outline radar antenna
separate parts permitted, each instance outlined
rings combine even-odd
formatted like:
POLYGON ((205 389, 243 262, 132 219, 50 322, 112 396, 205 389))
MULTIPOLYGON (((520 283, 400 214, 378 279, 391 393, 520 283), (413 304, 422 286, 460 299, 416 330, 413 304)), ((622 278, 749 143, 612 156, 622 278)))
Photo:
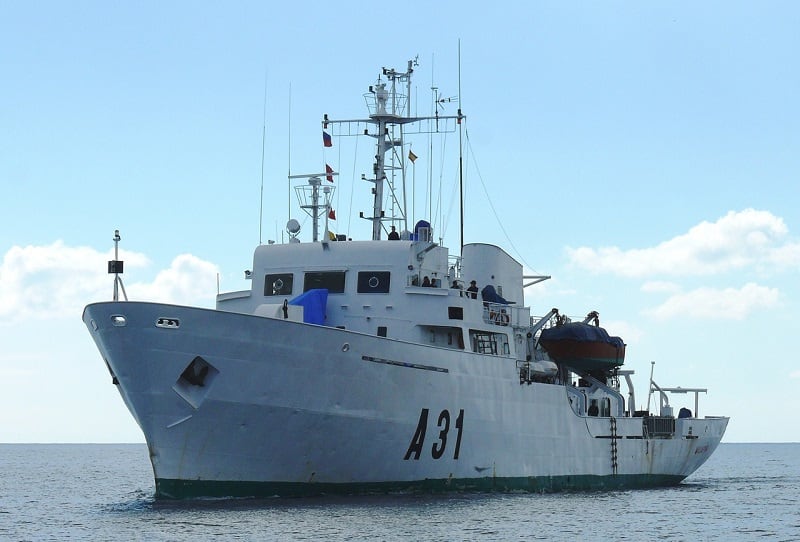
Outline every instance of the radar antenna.
POLYGON ((460 124, 464 118, 459 107, 457 115, 442 115, 438 112, 447 104, 459 100, 458 96, 438 97, 434 116, 413 116, 411 110, 411 77, 418 63, 416 58, 408 61, 405 73, 383 67, 376 83, 370 86, 364 97, 369 111, 369 117, 365 119, 331 120, 326 113, 323 117, 323 129, 333 125, 342 127, 334 130, 338 136, 363 135, 376 138, 376 149, 371 178, 363 174, 362 179, 372 183, 373 205, 372 216, 359 216, 372 222, 372 240, 380 240, 384 221, 400 222, 405 225, 407 215, 406 210, 405 183, 403 187, 403 201, 397 217, 393 210, 391 218, 384 215, 384 184, 388 186, 393 202, 398 203, 393 177, 398 172, 404 176, 404 160, 397 158, 402 155, 404 133, 443 133, 455 131, 455 124, 460 124), (404 132, 405 125, 409 125, 409 132, 404 132), (428 125, 420 125, 428 121, 428 125))

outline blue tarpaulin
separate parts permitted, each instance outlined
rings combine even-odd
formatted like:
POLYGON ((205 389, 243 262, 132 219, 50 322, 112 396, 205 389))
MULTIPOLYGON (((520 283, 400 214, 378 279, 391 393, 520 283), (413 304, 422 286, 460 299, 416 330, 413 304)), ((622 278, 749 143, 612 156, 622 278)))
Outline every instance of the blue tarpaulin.
POLYGON ((493 285, 487 285, 482 289, 481 294, 483 301, 491 302, 492 303, 509 304, 511 303, 498 294, 495 289, 493 285))
POLYGON ((326 309, 328 293, 328 289, 311 289, 289 301, 289 305, 303 306, 303 322, 312 324, 324 325, 326 316, 326 309))

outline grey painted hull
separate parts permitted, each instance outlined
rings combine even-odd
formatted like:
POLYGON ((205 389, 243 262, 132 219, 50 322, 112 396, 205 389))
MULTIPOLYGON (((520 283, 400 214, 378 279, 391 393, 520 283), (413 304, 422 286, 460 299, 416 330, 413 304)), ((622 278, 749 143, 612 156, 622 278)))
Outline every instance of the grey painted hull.
POLYGON ((570 407, 564 385, 536 383, 521 385, 515 359, 410 343, 335 328, 229 312, 152 303, 110 302, 87 305, 83 319, 119 386, 120 394, 141 428, 149 446, 159 497, 299 495, 323 493, 520 489, 531 491, 675 484, 696 470, 713 452, 724 434, 728 418, 677 419, 672 437, 645 437, 642 418, 578 417, 570 407), (209 369, 202 385, 187 383, 184 371, 199 356, 209 369))

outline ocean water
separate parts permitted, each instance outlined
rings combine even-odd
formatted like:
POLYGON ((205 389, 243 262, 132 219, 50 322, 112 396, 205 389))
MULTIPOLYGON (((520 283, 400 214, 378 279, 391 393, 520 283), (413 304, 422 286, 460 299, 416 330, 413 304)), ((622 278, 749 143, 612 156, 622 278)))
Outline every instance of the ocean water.
POLYGON ((0 540, 141 540, 145 541, 252 540, 308 541, 409 540, 473 541, 478 540, 737 540, 800 541, 800 444, 723 444, 703 467, 677 487, 644 490, 542 494, 468 494, 288 499, 157 502, 145 444, 87 445, 0 444, 0 540))

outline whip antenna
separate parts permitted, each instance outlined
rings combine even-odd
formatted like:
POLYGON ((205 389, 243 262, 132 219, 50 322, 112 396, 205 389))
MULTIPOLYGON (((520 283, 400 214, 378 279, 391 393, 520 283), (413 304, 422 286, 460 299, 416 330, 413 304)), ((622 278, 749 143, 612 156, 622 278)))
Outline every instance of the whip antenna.
POLYGON ((461 46, 459 38, 458 45, 458 117, 457 121, 459 129, 459 180, 460 202, 460 253, 463 257, 464 235, 464 204, 463 181, 463 152, 462 133, 463 129, 462 124, 461 93, 461 46))
POLYGON ((266 111, 267 89, 267 74, 265 70, 264 96, 263 101, 262 148, 261 167, 260 205, 259 216, 259 245, 262 244, 263 209, 264 172, 265 156, 265 144, 266 122, 266 111))

